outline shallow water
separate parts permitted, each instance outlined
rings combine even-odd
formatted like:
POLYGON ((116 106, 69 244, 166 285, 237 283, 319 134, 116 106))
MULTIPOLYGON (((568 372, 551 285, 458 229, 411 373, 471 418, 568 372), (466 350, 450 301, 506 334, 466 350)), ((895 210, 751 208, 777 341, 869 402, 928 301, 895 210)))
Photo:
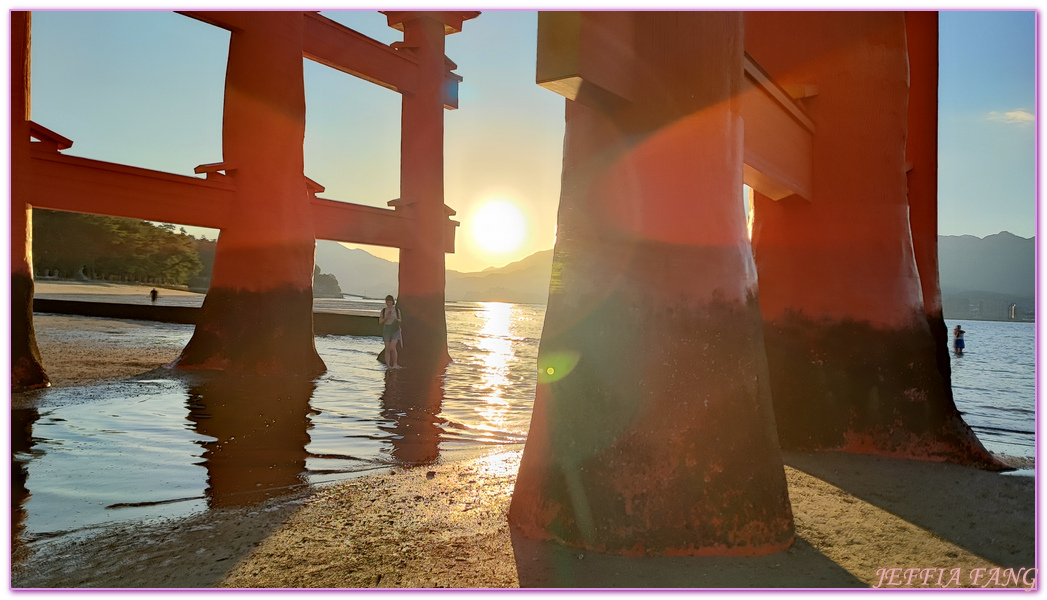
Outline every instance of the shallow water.
MULTIPOLYGON (((157 371, 137 378, 101 385, 38 391, 41 409, 14 410, 12 434, 15 461, 22 466, 13 476, 14 522, 23 542, 82 535, 116 521, 183 516, 212 507, 250 504, 310 484, 342 479, 399 464, 426 464, 482 448, 521 444, 525 439, 535 390, 537 349, 545 307, 494 303, 448 303, 448 349, 455 361, 435 380, 417 381, 408 369, 389 371, 375 359, 382 346, 380 337, 317 336, 316 348, 329 370, 314 382, 300 385, 218 379, 204 375, 157 371)), ((192 326, 154 323, 142 335, 184 345, 192 335, 192 326)), ((377 313, 382 301, 355 300, 316 300, 317 310, 377 313)), ((62 332, 70 341, 115 334, 105 330, 62 332)), ((196 297, 171 297, 172 302, 199 303, 196 297)))
POLYGON ((952 344, 951 331, 960 323, 965 333, 965 349, 962 357, 951 354, 952 381, 954 397, 957 407, 984 445, 995 453, 1031 460, 1035 454, 1036 406, 1036 370, 1035 324, 987 321, 962 321, 948 320, 947 325, 950 335, 950 349, 952 344))
MULTIPOLYGON (((213 507, 246 505, 311 484, 339 480, 399 464, 427 464, 484 448, 518 445, 525 441, 535 391, 537 354, 545 306, 492 303, 447 303, 448 345, 453 361, 436 381, 412 378, 410 369, 389 372, 374 358, 383 346, 379 337, 317 336, 315 345, 329 370, 314 382, 294 385, 253 381, 234 381, 160 371, 134 379, 100 385, 39 391, 42 408, 13 411, 12 440, 15 461, 23 467, 13 472, 14 527, 22 543, 84 535, 114 522, 186 516, 213 507)), ((953 360, 954 388, 958 406, 990 451, 1032 460, 1034 454, 1035 368, 1032 324, 966 322, 968 352, 953 360)), ((380 300, 317 300, 317 309, 378 313, 380 300)), ((192 336, 192 326, 156 324, 141 335, 183 344, 192 336)), ((68 332, 69 339, 111 332, 68 332)))

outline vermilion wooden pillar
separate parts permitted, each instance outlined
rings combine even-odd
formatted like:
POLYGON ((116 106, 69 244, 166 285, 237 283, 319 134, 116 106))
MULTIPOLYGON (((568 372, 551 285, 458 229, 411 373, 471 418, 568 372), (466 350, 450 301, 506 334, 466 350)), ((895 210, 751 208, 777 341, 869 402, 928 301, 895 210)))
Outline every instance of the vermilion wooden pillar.
POLYGON ((563 182, 551 286, 539 357, 539 382, 529 432, 509 512, 509 522, 527 537, 558 540, 570 546, 626 555, 757 555, 783 550, 793 541, 793 523, 768 390, 755 273, 740 196, 742 188, 742 129, 738 97, 743 80, 742 14, 709 12, 642 12, 623 15, 581 14, 580 56, 603 55, 608 71, 626 77, 619 90, 629 97, 616 101, 605 93, 567 103, 563 182), (606 17, 614 28, 615 55, 588 52, 586 28, 600 29, 606 17))
MULTIPOLYGON (((915 257, 922 287, 924 310, 936 345, 938 369, 947 383, 951 382, 951 361, 949 351, 949 333, 944 321, 939 278, 938 247, 938 163, 938 18, 938 11, 911 11, 905 13, 906 39, 909 62, 909 90, 906 147, 906 157, 911 167, 907 172, 910 223, 915 257)), ((947 388, 951 399, 951 384, 947 388)))
POLYGON ((312 279, 315 243, 304 172, 305 101, 303 75, 303 20, 299 13, 267 11, 241 13, 245 26, 231 32, 226 82, 223 127, 223 156, 226 173, 237 185, 232 220, 219 236, 211 283, 193 336, 175 365, 181 368, 208 369, 239 373, 314 377, 326 369, 314 346, 312 319, 312 279))
POLYGON ((31 15, 25 11, 11 11, 11 211, 11 382, 12 390, 35 388, 49 386, 49 380, 42 366, 33 325, 33 307, 34 285, 31 254, 32 246, 32 207, 25 202, 29 195, 27 187, 30 164, 30 61, 31 15))
POLYGON ((404 46, 419 60, 415 92, 402 94, 400 205, 396 208, 406 212, 412 221, 412 247, 400 249, 399 268, 399 305, 403 314, 403 348, 399 359, 403 364, 428 371, 449 361, 444 307, 445 289, 444 235, 446 224, 443 178, 444 105, 443 86, 447 69, 445 62, 445 22, 441 13, 419 12, 390 12, 389 25, 404 30, 404 46))
MULTIPOLYGON (((919 258, 915 255, 906 190, 907 105, 910 91, 904 12, 751 12, 746 14, 747 51, 782 85, 817 86, 818 93, 804 102, 815 127, 813 153, 813 190, 810 202, 791 197, 775 201, 756 193, 753 237, 776 419, 782 448, 841 450, 938 461, 945 460, 988 468, 1004 468, 984 449, 959 415, 937 361, 937 349, 925 312, 919 258)), ((917 169, 930 169, 937 157, 924 146, 917 169)), ((917 205, 925 205, 929 189, 917 189, 917 205)), ((922 124, 915 136, 924 143, 930 141, 922 124)), ((929 82, 917 81, 914 88, 925 92, 929 82)), ((928 230, 924 223, 916 228, 924 236, 928 230)), ((926 99, 919 110, 927 118, 926 99)), ((916 63, 926 68, 927 56, 916 63)))

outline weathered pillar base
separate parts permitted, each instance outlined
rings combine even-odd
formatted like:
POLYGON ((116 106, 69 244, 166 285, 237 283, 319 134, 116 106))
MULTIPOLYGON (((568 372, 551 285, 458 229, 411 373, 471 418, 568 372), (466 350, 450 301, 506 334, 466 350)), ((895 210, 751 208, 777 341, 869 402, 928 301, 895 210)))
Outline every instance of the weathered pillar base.
POLYGON ((34 285, 33 278, 25 273, 12 273, 11 281, 11 390, 16 391, 47 387, 51 384, 42 364, 40 353, 36 342, 33 321, 33 307, 34 285))
POLYGON ((313 336, 311 291, 288 287, 256 292, 217 288, 208 292, 192 339, 172 366, 182 369, 213 370, 242 375, 281 375, 293 378, 311 379, 323 373, 327 368, 316 351, 313 336))
POLYGON ((791 450, 835 450, 921 460, 951 462, 996 471, 1011 469, 984 448, 956 409, 948 386, 939 369, 937 344, 927 328, 923 312, 913 313, 912 326, 906 329, 881 329, 850 321, 816 321, 792 314, 765 323, 768 359, 774 396, 774 409, 781 448, 791 450))
POLYGON ((611 245, 558 251, 553 267, 572 288, 590 290, 592 294, 558 295, 555 277, 539 357, 539 380, 534 411, 509 513, 509 522, 528 538, 552 539, 569 546, 618 555, 763 555, 787 549, 793 541, 794 531, 783 466, 776 440, 768 387, 757 375, 765 372, 759 306, 752 293, 746 302, 713 297, 711 301, 693 300, 653 284, 671 273, 701 272, 701 264, 733 265, 739 255, 737 248, 694 248, 651 242, 633 245, 611 245))
POLYGON ((951 363, 949 338, 950 334, 941 309, 931 312, 925 313, 925 317, 934 345, 937 370, 945 383, 945 392, 949 399, 949 403, 954 405, 954 398, 951 385, 951 363))
POLYGON ((398 354, 398 364, 426 373, 438 372, 449 363, 451 359, 447 348, 446 319, 444 309, 444 297, 442 293, 428 296, 402 296, 397 300, 403 316, 402 331, 403 344, 398 354))

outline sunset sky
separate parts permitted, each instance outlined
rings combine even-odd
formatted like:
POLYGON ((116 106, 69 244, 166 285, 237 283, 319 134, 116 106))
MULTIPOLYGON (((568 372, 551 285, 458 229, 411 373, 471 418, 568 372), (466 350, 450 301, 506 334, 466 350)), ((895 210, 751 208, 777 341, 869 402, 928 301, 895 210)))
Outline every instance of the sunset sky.
MULTIPOLYGON (((228 36, 225 31, 170 12, 95 12, 37 11, 33 14, 32 119, 76 142, 69 154, 189 175, 197 164, 220 162, 222 94, 228 36)), ((447 267, 464 272, 510 263, 554 244, 563 138, 564 98, 535 85, 536 12, 495 10, 465 23, 463 32, 447 37, 447 52, 462 77, 459 110, 445 112, 445 200, 460 220, 455 254, 447 255, 447 267), (497 231, 492 224, 517 221, 521 229, 497 231)), ((1027 238, 1035 233, 1035 14, 1031 12, 960 12, 941 12, 940 151, 940 234, 984 236, 1006 230, 1027 238)), ((325 198, 383 207, 399 195, 399 94, 305 60, 307 119, 305 150, 306 175, 326 187, 325 198)), ((323 14, 386 44, 402 38, 377 12, 323 12, 323 14)), ((374 254, 396 261, 397 250, 367 247, 374 254)))

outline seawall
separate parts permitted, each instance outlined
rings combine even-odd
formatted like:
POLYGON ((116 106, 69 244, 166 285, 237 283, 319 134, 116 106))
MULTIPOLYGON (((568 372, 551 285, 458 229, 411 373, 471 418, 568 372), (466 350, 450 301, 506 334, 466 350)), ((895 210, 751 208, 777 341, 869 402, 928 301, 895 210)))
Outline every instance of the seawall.
MULTIPOLYGON (((199 311, 199 307, 142 305, 104 302, 77 301, 35 298, 33 302, 33 312, 164 322, 168 323, 196 324, 199 311)), ((371 316, 324 312, 313 312, 314 335, 340 335, 381 336, 381 327, 377 317, 371 316)))

